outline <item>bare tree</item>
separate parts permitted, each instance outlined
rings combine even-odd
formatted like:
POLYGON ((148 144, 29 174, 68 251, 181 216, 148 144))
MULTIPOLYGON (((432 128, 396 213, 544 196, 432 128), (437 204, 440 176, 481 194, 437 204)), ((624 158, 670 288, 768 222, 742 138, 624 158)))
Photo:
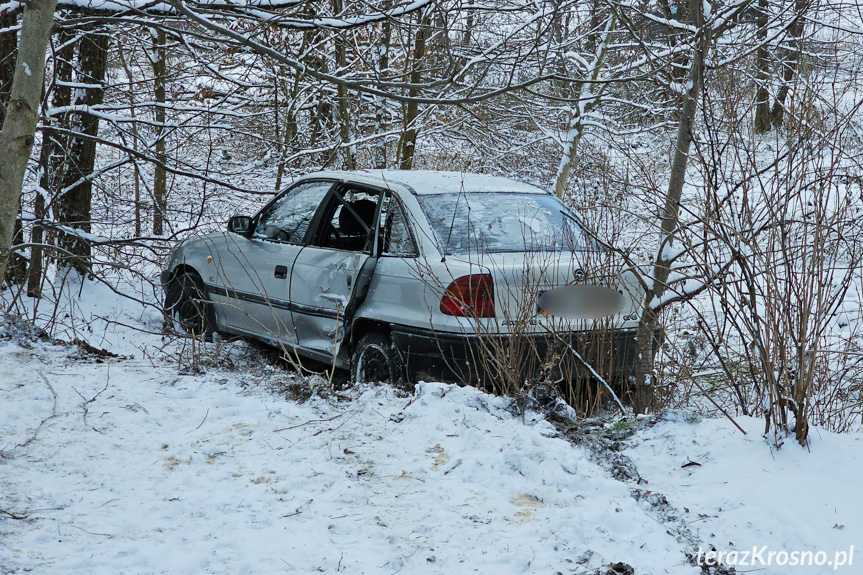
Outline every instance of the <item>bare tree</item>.
MULTIPOLYGON (((69 136, 69 112, 62 112, 51 117, 42 128, 43 136, 37 175, 38 186, 33 207, 35 220, 30 232, 31 244, 30 265, 28 269, 28 294, 32 297, 41 297, 44 261, 45 223, 49 215, 49 207, 63 180, 66 167, 69 136)), ((72 67, 75 45, 74 38, 75 33, 62 29, 56 36, 56 50, 52 50, 53 76, 48 86, 51 108, 58 110, 68 110, 71 103, 72 67)))
POLYGON ((54 209, 57 222, 62 226, 58 231, 58 245, 72 256, 69 264, 81 273, 90 272, 90 242, 88 236, 91 232, 92 176, 96 159, 97 136, 99 131, 99 116, 91 113, 92 109, 102 103, 104 92, 104 83, 107 65, 107 53, 110 37, 103 29, 87 30, 78 38, 78 51, 76 81, 79 87, 74 89, 70 125, 71 136, 68 143, 68 162, 60 189, 54 199, 54 209))
POLYGON ((769 48, 767 40, 769 17, 769 2, 765 0, 759 0, 756 22, 757 28, 756 38, 758 43, 756 54, 756 80, 757 86, 755 98, 755 108, 754 131, 759 135, 770 131, 772 123, 769 98, 770 98, 767 84, 769 80, 769 48))
MULTIPOLYGON (((616 23, 615 13, 611 12, 601 33, 598 42, 592 40, 591 44, 596 45, 596 51, 588 67, 584 72, 587 81, 578 83, 575 90, 577 99, 570 115, 569 127, 564 144, 564 148, 554 184, 554 194, 563 199, 566 187, 573 164, 576 160, 578 148, 585 128, 585 119, 594 109, 600 105, 602 95, 608 83, 597 85, 616 23)), ((598 7, 594 5, 594 10, 598 11, 598 7)))
POLYGON ((10 259, 15 222, 18 212, 25 172, 34 141, 40 98, 43 87, 46 51, 53 22, 56 0, 33 0, 25 5, 17 56, 15 72, 8 106, 0 134, 0 158, 4 159, 0 167, 0 286, 5 282, 7 265, 10 259))
POLYGON ((695 123, 697 106, 704 76, 704 64, 712 38, 711 32, 705 26, 703 3, 699 0, 692 0, 689 5, 690 22, 696 30, 693 44, 687 90, 683 95, 675 145, 672 152, 671 172, 662 213, 660 229, 661 238, 649 279, 646 283, 645 297, 637 333, 636 370, 632 384, 634 388, 632 399, 636 413, 643 413, 652 408, 655 400, 654 351, 656 344, 656 332, 659 325, 660 302, 668 287, 667 283, 671 272, 669 257, 677 229, 681 200, 695 123))
POLYGON ((8 30, 0 35, 0 124, 2 124, 11 91, 14 75, 17 44, 17 35, 14 29, 19 17, 18 11, 10 8, 0 9, 0 30, 8 30))
POLYGON ((805 18, 811 6, 811 0, 794 0, 794 16, 788 31, 790 39, 787 45, 782 50, 782 82, 777 92, 771 112, 771 118, 774 126, 781 127, 784 121, 786 100, 794 77, 799 68, 802 47, 801 43, 805 27, 805 18))
MULTIPOLYGON (((430 34, 430 14, 426 10, 419 15, 418 24, 415 30, 413 54, 410 61, 410 87, 408 93, 411 98, 417 97, 419 93, 417 87, 422 80, 426 47, 426 42, 430 34)), ((412 99, 405 104, 406 109, 403 121, 403 130, 399 145, 400 154, 399 165, 400 169, 408 170, 412 169, 416 147, 418 128, 416 124, 419 114, 419 103, 414 99, 412 99)))
POLYGON ((155 107, 155 141, 154 145, 156 162, 154 169, 153 190, 154 207, 153 228, 153 235, 162 235, 167 201, 167 181, 165 169, 166 157, 165 152, 166 144, 165 140, 166 134, 165 124, 166 120, 166 112, 165 108, 166 98, 166 35, 163 29, 151 29, 153 44, 150 58, 153 70, 155 107))

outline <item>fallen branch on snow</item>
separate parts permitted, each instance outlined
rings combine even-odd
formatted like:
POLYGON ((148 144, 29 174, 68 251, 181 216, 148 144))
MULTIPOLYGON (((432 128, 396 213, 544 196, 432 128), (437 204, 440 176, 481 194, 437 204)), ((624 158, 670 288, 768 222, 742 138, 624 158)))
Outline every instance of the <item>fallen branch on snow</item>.
POLYGON ((51 391, 53 397, 52 412, 50 416, 44 419, 43 419, 30 438, 23 443, 16 445, 16 448, 21 447, 25 447, 35 440, 39 431, 40 431, 46 422, 56 417, 57 394, 53 387, 43 373, 39 372, 40 376, 51 391))

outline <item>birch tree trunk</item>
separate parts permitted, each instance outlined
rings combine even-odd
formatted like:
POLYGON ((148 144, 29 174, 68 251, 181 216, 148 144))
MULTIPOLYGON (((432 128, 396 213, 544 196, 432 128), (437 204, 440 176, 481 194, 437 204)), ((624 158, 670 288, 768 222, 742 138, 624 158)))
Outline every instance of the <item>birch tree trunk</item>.
POLYGON ((711 33, 704 25, 704 16, 702 0, 690 0, 689 10, 691 22, 697 29, 686 94, 684 96, 672 159, 671 175, 666 194, 660 229, 661 240, 652 269, 652 280, 645 294, 644 304, 637 332, 636 363, 633 397, 633 407, 636 413, 645 413, 655 405, 654 347, 658 344, 656 336, 660 308, 654 300, 661 298, 665 294, 671 269, 665 255, 667 247, 672 245, 677 228, 680 204, 690 150, 699 94, 703 84, 704 63, 711 39, 711 33))
POLYGON ((25 4, 14 77, 9 103, 0 134, 0 286, 5 282, 15 221, 18 211, 27 163, 32 150, 45 71, 45 54, 53 25, 56 0, 32 0, 25 4))
MULTIPOLYGON (((2 124, 4 117, 4 111, 9 99, 14 76, 17 45, 17 35, 15 31, 11 31, 4 34, 0 35, 0 105, 0 124, 2 124)), ((17 24, 18 16, 18 11, 10 8, 5 10, 0 11, 0 29, 6 29, 13 28, 17 24)))
POLYGON ((572 166, 576 159, 578 146, 584 130, 584 117, 600 104, 601 98, 606 84, 599 85, 596 95, 590 92, 599 76, 602 65, 606 55, 610 38, 616 21, 613 13, 609 18, 598 47, 590 69, 587 73, 591 82, 585 90, 585 83, 581 82, 577 88, 578 100, 570 118, 569 129, 565 143, 560 165, 555 179, 554 192, 557 197, 563 199, 572 166))

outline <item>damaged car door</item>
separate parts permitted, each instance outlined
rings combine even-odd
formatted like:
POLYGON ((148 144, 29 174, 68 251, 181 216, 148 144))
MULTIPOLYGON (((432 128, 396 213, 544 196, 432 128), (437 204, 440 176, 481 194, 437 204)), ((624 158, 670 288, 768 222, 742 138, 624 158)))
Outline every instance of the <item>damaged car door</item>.
POLYGON ((331 361, 338 356, 345 333, 345 316, 356 308, 356 299, 373 274, 377 253, 377 243, 371 240, 377 236, 377 223, 382 194, 381 190, 354 186, 335 186, 316 219, 315 228, 306 247, 301 250, 294 263, 291 281, 291 299, 293 318, 299 345, 306 350, 317 352, 322 360, 331 361))

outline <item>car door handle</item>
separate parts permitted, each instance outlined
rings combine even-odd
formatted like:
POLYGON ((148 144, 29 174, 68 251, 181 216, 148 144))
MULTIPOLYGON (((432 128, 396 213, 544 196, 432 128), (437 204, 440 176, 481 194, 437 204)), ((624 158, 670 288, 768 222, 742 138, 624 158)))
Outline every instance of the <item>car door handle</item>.
POLYGON ((275 278, 280 279, 286 279, 287 277, 287 267, 282 265, 277 265, 275 268, 275 278))

